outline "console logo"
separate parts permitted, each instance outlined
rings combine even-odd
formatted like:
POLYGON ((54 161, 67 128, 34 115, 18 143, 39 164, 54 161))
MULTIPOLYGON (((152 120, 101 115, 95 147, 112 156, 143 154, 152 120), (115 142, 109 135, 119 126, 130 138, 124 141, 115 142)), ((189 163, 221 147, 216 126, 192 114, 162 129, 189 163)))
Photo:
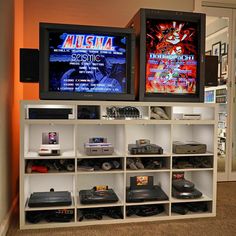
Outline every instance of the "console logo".
POLYGON ((82 49, 99 50, 110 51, 114 51, 115 48, 113 46, 113 38, 115 37, 101 36, 89 35, 67 34, 62 45, 62 49, 82 49))

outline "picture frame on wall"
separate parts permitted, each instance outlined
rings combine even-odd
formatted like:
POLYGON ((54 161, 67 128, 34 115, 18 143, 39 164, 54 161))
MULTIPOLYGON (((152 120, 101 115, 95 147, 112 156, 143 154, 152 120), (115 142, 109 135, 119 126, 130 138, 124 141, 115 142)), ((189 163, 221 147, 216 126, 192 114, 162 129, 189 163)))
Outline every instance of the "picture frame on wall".
POLYGON ((221 46, 221 55, 228 53, 227 52, 227 47, 226 43, 222 43, 221 46))
POLYGON ((228 68, 228 56, 229 55, 225 54, 223 56, 222 54, 221 61, 221 75, 223 75, 227 74, 228 68))
POLYGON ((211 50, 209 50, 205 52, 205 55, 211 55, 211 50))
POLYGON ((218 56, 218 61, 220 61, 221 51, 221 42, 218 42, 212 45, 212 55, 217 56, 218 56))

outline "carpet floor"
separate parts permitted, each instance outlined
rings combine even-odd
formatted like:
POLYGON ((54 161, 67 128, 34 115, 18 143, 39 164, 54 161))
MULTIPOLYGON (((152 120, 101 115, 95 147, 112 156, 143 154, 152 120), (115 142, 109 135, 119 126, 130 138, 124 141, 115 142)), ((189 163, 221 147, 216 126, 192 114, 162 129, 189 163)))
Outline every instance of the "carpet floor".
POLYGON ((146 223, 129 223, 125 224, 105 225, 67 228, 31 230, 19 230, 18 216, 17 215, 9 229, 7 236, 49 236, 70 236, 74 235, 85 236, 149 236, 157 235, 170 236, 200 236, 236 236, 236 182, 227 182, 225 183, 218 183, 217 200, 217 216, 213 218, 207 218, 183 220, 150 222, 146 223))

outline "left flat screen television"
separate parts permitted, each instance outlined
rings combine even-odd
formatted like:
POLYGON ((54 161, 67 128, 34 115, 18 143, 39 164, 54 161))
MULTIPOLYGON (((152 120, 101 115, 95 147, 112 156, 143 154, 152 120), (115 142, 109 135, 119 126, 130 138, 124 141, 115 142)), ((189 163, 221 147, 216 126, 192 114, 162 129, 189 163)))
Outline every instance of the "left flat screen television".
POLYGON ((81 100, 134 100, 134 61, 135 39, 132 29, 111 27, 76 25, 44 23, 40 23, 40 52, 39 56, 40 66, 40 99, 81 100))

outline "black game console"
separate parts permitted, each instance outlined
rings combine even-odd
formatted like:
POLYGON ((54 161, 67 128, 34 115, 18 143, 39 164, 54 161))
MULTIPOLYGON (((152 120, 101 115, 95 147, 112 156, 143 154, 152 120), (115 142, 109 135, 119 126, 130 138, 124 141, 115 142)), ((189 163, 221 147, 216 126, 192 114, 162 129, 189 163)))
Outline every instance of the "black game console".
POLYGON ((31 207, 42 207, 61 206, 68 206, 72 204, 72 202, 71 193, 67 191, 52 191, 50 192, 35 192, 31 194, 28 202, 28 206, 31 207))
POLYGON ((128 206, 126 212, 126 216, 130 216, 135 215, 143 217, 145 217, 157 215, 161 213, 165 210, 163 205, 161 204, 154 205, 150 204, 152 205, 148 205, 132 206, 128 206))
POLYGON ((157 185, 155 187, 153 184, 153 176, 133 176, 135 177, 130 177, 130 187, 127 187, 126 192, 126 202, 134 202, 153 201, 161 201, 168 200, 168 196, 165 193, 161 188, 161 187, 157 185))
POLYGON ((83 221, 85 219, 95 219, 99 220, 103 219, 103 216, 107 216, 114 219, 122 219, 123 217, 123 215, 121 207, 101 207, 97 208, 87 208, 78 210, 79 221, 83 221))
POLYGON ((172 181, 172 196, 179 199, 192 199, 199 198, 203 195, 202 194, 199 190, 197 190, 192 182, 184 179, 176 179, 172 181))
POLYGON ((130 154, 134 155, 141 154, 163 154, 163 148, 155 144, 151 144, 150 141, 151 140, 145 139, 138 139, 140 140, 136 140, 136 144, 128 144, 128 149, 130 153, 130 154))
POLYGON ((70 209, 62 209, 58 210, 42 211, 27 211, 26 214, 26 220, 31 223, 35 224, 40 222, 41 220, 45 220, 48 222, 69 222, 73 220, 74 216, 74 210, 70 209))
POLYGON ((108 189, 108 187, 106 187, 105 191, 104 189, 100 190, 95 187, 93 189, 87 190, 80 190, 79 193, 80 200, 81 204, 90 204, 109 203, 113 203, 118 201, 119 199, 113 189, 108 189))
POLYGON ((209 208, 208 207, 208 203, 206 202, 189 202, 187 203, 176 203, 172 204, 171 209, 172 212, 177 213, 183 215, 187 214, 189 211, 194 212, 207 212, 209 208))
POLYGON ((71 108, 29 108, 28 111, 28 118, 31 119, 71 119, 73 115, 73 109, 71 108))

